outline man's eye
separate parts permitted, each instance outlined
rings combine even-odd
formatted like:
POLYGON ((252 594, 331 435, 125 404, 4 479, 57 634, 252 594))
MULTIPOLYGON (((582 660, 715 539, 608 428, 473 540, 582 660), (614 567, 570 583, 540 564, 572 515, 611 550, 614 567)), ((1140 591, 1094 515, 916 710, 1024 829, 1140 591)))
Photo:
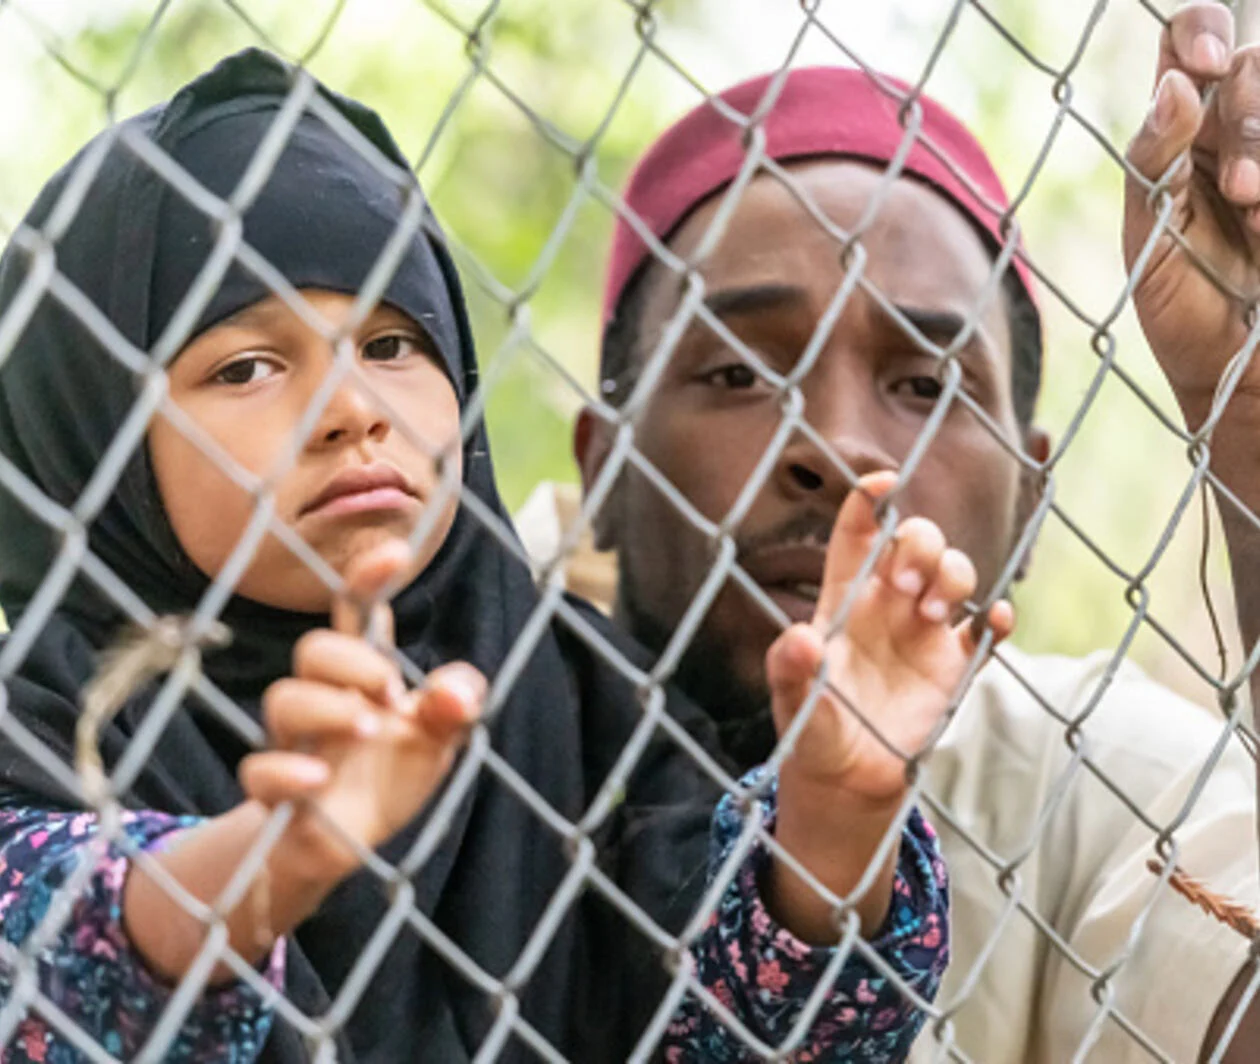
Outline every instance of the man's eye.
POLYGON ((220 369, 214 376, 214 380, 218 383, 238 386, 256 383, 268 378, 278 371, 279 367, 272 361, 254 356, 250 356, 235 360, 220 369))
POLYGON ((936 400, 941 394, 943 389, 941 383, 937 378, 929 376, 916 376, 898 381, 894 384, 893 389, 895 393, 902 394, 915 399, 928 400, 936 400))
POLYGON ((754 387, 761 380, 756 373, 748 366, 742 362, 729 364, 707 372, 700 379, 705 383, 717 385, 724 388, 735 390, 742 390, 754 387))
POLYGON ((422 352, 422 347, 415 338, 402 334, 388 334, 368 340, 362 347, 362 357, 367 361, 386 362, 399 360, 422 352))

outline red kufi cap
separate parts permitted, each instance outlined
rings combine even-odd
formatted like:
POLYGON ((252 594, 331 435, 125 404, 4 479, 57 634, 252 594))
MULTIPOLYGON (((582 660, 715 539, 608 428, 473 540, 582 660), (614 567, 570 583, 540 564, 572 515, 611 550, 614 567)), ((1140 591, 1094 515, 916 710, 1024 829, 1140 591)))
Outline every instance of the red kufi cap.
MULTIPOLYGON (((899 117, 908 88, 905 83, 881 74, 879 82, 862 71, 836 66, 792 69, 760 127, 764 134, 766 155, 778 161, 833 154, 885 164, 893 160, 907 135, 899 117)), ((624 200, 659 240, 666 240, 694 208, 729 184, 739 173, 747 157, 746 129, 706 100, 667 130, 639 162, 624 194, 624 200)), ((921 122, 918 135, 905 158, 902 171, 924 180, 953 201, 999 246, 1005 243, 1001 222, 1009 202, 1000 181, 982 147, 960 121, 934 100, 920 95, 921 122)), ((604 298, 604 324, 612 318, 624 289, 650 252, 644 241, 624 218, 618 217, 604 298)), ((739 84, 717 97, 740 114, 750 117, 761 106, 774 77, 766 75, 739 84)), ((1031 272, 1017 255, 1011 262, 1035 306, 1031 272)))

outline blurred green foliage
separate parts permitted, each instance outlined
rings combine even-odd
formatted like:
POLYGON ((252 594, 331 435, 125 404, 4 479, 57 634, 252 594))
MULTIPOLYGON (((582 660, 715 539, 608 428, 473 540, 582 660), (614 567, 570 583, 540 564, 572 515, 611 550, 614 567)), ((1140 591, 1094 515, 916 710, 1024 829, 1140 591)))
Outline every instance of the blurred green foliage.
MULTIPOLYGON (((164 6, 119 0, 71 9, 58 29, 38 4, 0 6, 0 37, 9 44, 10 76, 30 102, 8 118, 0 147, 0 224, 10 231, 44 180, 113 115, 126 116, 167 97, 184 82, 236 49, 261 44, 306 65, 330 86, 376 107, 418 169, 422 182, 462 257, 483 362, 498 381, 487 411, 501 487, 509 506, 517 506, 540 478, 572 478, 568 427, 581 395, 557 388, 553 374, 518 346, 499 350, 517 304, 527 299, 533 334, 589 384, 593 376, 599 287, 612 216, 578 188, 579 160, 593 155, 597 179, 616 189, 647 137, 664 122, 665 96, 640 89, 626 98, 607 121, 638 45, 635 10, 622 3, 572 4, 560 12, 541 0, 503 4, 493 20, 479 28, 480 4, 453 4, 442 15, 414 0, 270 2, 230 5, 219 0, 189 0, 164 6), (574 200, 572 223, 540 279, 535 266, 574 200)), ((685 14, 686 2, 660 6, 662 13, 685 14)))

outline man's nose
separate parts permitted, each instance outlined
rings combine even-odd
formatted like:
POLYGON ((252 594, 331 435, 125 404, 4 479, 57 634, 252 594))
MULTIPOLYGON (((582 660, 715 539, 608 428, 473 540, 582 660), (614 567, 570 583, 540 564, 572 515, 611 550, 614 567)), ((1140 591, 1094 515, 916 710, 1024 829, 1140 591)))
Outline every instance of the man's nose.
POLYGON ((388 418, 351 372, 340 380, 318 419, 311 438, 312 445, 321 446, 355 444, 368 440, 380 443, 388 436, 391 426, 388 418))
POLYGON ((873 396, 854 388, 831 384, 826 395, 807 394, 805 416, 811 431, 798 430, 780 455, 775 468, 775 480, 780 490, 790 498, 815 501, 838 508, 852 486, 852 480, 872 472, 898 467, 880 434, 873 396))

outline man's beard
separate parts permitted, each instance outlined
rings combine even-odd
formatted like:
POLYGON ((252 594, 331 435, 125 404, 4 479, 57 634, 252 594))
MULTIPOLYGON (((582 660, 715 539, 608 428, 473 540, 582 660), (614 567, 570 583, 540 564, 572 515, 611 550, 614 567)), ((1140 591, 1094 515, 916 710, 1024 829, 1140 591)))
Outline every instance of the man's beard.
MULTIPOLYGON (((736 651, 724 640, 708 632, 703 619, 672 676, 673 683, 714 719, 723 751, 741 772, 769 759, 778 738, 770 707, 770 694, 764 678, 764 660, 756 662, 752 680, 743 679, 750 670, 736 668, 736 651)), ((661 654, 674 634, 674 626, 659 620, 647 606, 647 596, 641 593, 633 559, 624 551, 621 556, 616 614, 618 621, 652 652, 661 654)), ((831 534, 836 512, 811 509, 801 510, 777 525, 752 534, 737 536, 736 553, 741 562, 761 549, 791 544, 813 544, 824 550, 831 534)), ((729 582, 723 593, 740 595, 746 592, 729 582)))
MULTIPOLYGON (((733 650, 725 642, 706 633, 702 622, 680 659, 678 667, 669 679, 716 722, 721 749, 740 774, 768 759, 778 740, 770 708, 770 695, 763 681, 750 684, 740 679, 733 650)), ((618 591, 617 619, 637 640, 655 654, 662 653, 674 634, 673 627, 653 617, 643 605, 629 567, 623 567, 618 591)))

